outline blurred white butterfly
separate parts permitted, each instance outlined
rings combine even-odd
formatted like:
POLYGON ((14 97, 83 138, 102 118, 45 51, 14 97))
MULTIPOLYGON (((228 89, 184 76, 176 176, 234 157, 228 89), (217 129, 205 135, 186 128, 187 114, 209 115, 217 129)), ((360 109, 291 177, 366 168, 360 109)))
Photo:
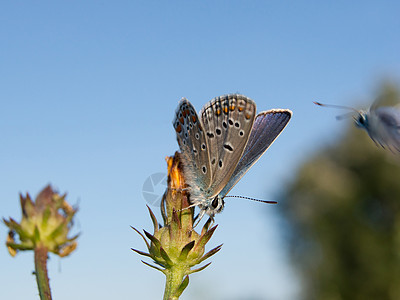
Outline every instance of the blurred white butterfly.
MULTIPOLYGON (((392 152, 396 150, 400 152, 400 106, 381 106, 378 101, 375 101, 368 111, 358 110, 351 107, 326 104, 315 102, 313 103, 320 106, 332 107, 346 109, 353 111, 352 115, 355 122, 356 126, 365 129, 374 142, 384 148, 389 148, 392 152)), ((338 116, 337 119, 342 119, 344 116, 338 116)))

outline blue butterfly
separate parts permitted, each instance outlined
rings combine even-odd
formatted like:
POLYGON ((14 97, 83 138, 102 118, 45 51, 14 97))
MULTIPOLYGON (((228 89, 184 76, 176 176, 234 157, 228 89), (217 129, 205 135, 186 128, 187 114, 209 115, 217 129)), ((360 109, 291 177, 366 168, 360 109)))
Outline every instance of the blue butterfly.
POLYGON ((206 213, 212 220, 215 214, 221 212, 224 206, 224 198, 231 189, 270 146, 289 122, 292 112, 286 109, 275 109, 256 114, 256 105, 253 100, 245 96, 237 94, 230 94, 215 98, 205 105, 198 116, 192 104, 184 97, 179 103, 173 123, 177 136, 177 140, 180 147, 185 181, 188 186, 192 206, 198 206, 200 210, 198 222, 206 213))
MULTIPOLYGON (((395 150, 400 151, 400 108, 397 106, 381 106, 379 101, 375 101, 368 111, 358 110, 350 107, 344 106, 325 104, 314 102, 316 105, 330 107, 348 109, 353 111, 353 118, 357 127, 366 130, 372 140, 378 145, 384 148, 389 148, 392 152, 395 150)), ((339 116, 338 119, 342 117, 339 116)))

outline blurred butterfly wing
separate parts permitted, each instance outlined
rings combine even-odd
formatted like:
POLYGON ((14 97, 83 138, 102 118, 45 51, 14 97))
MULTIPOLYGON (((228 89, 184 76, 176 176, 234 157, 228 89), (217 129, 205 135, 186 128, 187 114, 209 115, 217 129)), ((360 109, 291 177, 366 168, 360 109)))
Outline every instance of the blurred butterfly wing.
POLYGON ((243 176, 257 161, 275 140, 287 125, 292 115, 292 111, 285 109, 274 109, 268 111, 262 112, 257 115, 247 144, 240 161, 235 169, 231 178, 220 194, 224 197, 230 190, 243 176))
POLYGON ((391 90, 388 90, 387 92, 376 98, 376 99, 371 106, 370 111, 372 111, 377 109, 380 107, 393 107, 400 104, 398 97, 396 93, 392 93, 391 90))
POLYGON ((379 107, 376 109, 371 111, 371 120, 372 122, 369 127, 368 131, 372 139, 377 143, 384 147, 386 146, 392 150, 395 149, 400 152, 400 111, 398 108, 390 107, 379 107))

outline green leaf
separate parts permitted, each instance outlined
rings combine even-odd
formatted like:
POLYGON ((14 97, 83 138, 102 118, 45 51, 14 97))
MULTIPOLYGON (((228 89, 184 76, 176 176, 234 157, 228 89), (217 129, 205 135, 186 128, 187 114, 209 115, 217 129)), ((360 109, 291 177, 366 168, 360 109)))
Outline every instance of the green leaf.
POLYGON ((159 256, 160 254, 160 252, 161 244, 159 240, 149 233, 147 231, 143 230, 147 238, 149 238, 152 243, 155 246, 153 247, 150 246, 149 251, 150 252, 152 252, 155 256, 159 256))
POLYGON ((138 250, 137 250, 133 248, 131 248, 131 250, 141 255, 146 256, 152 258, 152 257, 153 256, 148 253, 138 250))
POLYGON ((184 290, 185 290, 189 283, 189 278, 187 274, 186 276, 182 282, 174 293, 175 298, 176 297, 180 297, 184 290))
POLYGON ((64 226, 66 226, 66 224, 62 223, 50 234, 50 238, 54 239, 60 235, 63 231, 64 230, 64 226))
POLYGON ((10 243, 6 243, 7 247, 11 247, 11 248, 23 251, 26 250, 31 250, 35 247, 31 246, 27 246, 23 244, 10 243))
POLYGON ((67 239, 67 242, 72 242, 77 239, 80 235, 80 233, 76 234, 76 235, 72 237, 67 239))
POLYGON ((146 262, 142 260, 142 264, 143 263, 148 266, 157 270, 160 271, 165 274, 165 270, 159 268, 146 262))
POLYGON ((48 205, 44 211, 42 219, 42 223, 43 227, 46 227, 48 223, 48 221, 51 215, 51 210, 49 206, 48 205))
POLYGON ((164 247, 160 247, 160 254, 161 256, 165 261, 168 267, 173 266, 174 264, 174 263, 169 257, 167 253, 163 248, 164 247))
POLYGON ((36 245, 39 240, 40 242, 40 234, 39 230, 37 226, 35 226, 34 233, 34 244, 36 245))
POLYGON ((194 252, 195 251, 199 251, 199 249, 204 249, 205 246, 208 241, 209 241, 217 227, 219 226, 217 225, 216 225, 213 227, 203 235, 201 236, 199 240, 195 246, 194 252))
POLYGON ((148 209, 153 225, 154 229, 154 233, 158 232, 159 226, 158 222, 155 216, 152 211, 148 205, 146 205, 148 209))
POLYGON ((143 239, 146 244, 146 245, 148 249, 149 250, 150 250, 150 246, 146 239, 141 232, 140 232, 135 228, 131 226, 131 228, 137 232, 143 239))
POLYGON ((160 241, 148 232, 144 230, 143 230, 147 238, 149 238, 152 243, 154 244, 157 249, 158 249, 162 246, 161 245, 160 241))
POLYGON ((208 263, 205 265, 199 268, 191 270, 189 273, 190 274, 191 274, 202 271, 203 270, 208 267, 211 263, 210 261, 209 263, 208 263))
POLYGON ((168 218, 165 207, 166 203, 166 192, 165 192, 162 197, 161 206, 160 205, 161 210, 161 214, 163 219, 164 224, 168 224, 168 218))
POLYGON ((197 263, 200 263, 209 258, 215 254, 219 251, 221 250, 222 246, 222 244, 218 246, 209 251, 204 255, 203 255, 197 263))
POLYGON ((194 240, 185 245, 181 251, 180 255, 179 256, 178 260, 182 261, 186 260, 187 257, 190 251, 194 246, 195 245, 195 241, 194 240))

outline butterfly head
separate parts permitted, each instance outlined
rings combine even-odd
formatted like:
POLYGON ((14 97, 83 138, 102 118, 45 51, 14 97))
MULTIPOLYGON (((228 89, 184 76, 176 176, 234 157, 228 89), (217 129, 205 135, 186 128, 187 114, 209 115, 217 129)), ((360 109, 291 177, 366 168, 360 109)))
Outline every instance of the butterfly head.
POLYGON ((346 106, 336 105, 327 104, 323 104, 319 102, 315 102, 313 103, 319 106, 331 107, 336 108, 349 110, 352 112, 346 113, 347 114, 337 116, 336 119, 340 120, 352 116, 355 122, 356 126, 361 128, 368 129, 369 124, 368 123, 368 113, 365 111, 360 110, 360 111, 354 108, 346 106))
POLYGON ((211 218, 215 216, 215 214, 219 213, 223 210, 224 206, 224 201, 222 197, 218 195, 208 200, 203 203, 201 203, 199 204, 199 208, 206 214, 210 216, 211 218))
POLYGON ((210 209, 211 207, 215 213, 219 213, 223 210, 224 206, 224 202, 223 198, 218 195, 211 201, 210 209))

